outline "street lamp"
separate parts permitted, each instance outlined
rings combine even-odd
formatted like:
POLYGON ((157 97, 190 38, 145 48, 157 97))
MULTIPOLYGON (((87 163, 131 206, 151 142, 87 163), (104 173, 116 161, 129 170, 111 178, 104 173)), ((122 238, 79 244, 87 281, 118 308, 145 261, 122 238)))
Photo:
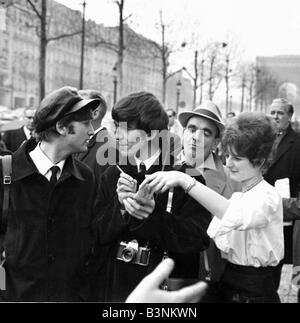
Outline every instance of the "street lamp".
POLYGON ((177 88, 176 93, 176 115, 177 115, 179 107, 180 92, 182 83, 181 82, 179 79, 176 84, 176 90, 177 88))
POLYGON ((114 87, 113 94, 113 100, 114 106, 117 100, 117 86, 118 82, 117 77, 117 66, 115 65, 112 70, 113 70, 113 83, 114 87))

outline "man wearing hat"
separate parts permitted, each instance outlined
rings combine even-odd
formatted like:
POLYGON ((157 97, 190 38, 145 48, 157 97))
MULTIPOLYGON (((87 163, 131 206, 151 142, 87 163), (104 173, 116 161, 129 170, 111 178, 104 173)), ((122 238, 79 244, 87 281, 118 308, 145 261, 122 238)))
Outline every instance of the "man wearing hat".
MULTIPOLYGON (((294 111, 293 105, 285 99, 281 98, 275 98, 269 108, 268 112, 273 118, 277 127, 278 135, 274 142, 273 151, 273 158, 270 166, 264 177, 270 184, 276 186, 280 183, 287 183, 288 192, 282 196, 288 198, 284 204, 284 230, 285 256, 283 263, 288 264, 300 265, 300 253, 298 249, 299 243, 299 236, 300 228, 299 221, 289 221, 292 219, 289 216, 290 211, 287 209, 294 206, 287 200, 290 196, 291 201, 295 198, 299 197, 300 187, 300 136, 291 128, 291 121, 294 111)), ((282 263, 280 264, 277 281, 279 287, 281 269, 282 263)))
MULTIPOLYGON (((184 129, 183 136, 183 149, 181 157, 181 161, 189 165, 194 167, 195 176, 200 173, 204 178, 207 186, 227 198, 230 198, 233 192, 240 190, 239 184, 231 180, 221 160, 215 152, 220 140, 225 127, 218 107, 211 101, 207 101, 198 106, 194 111, 182 112, 179 116, 179 120, 184 129)), ((207 252, 208 260, 204 253, 204 263, 207 270, 207 259, 211 272, 211 277, 213 281, 218 281, 224 269, 224 265, 219 252, 212 240, 210 246, 207 252)))
MULTIPOLYGON (((63 87, 51 93, 43 99, 34 117, 34 129, 37 140, 31 139, 21 146, 12 156, 12 169, 9 210, 6 223, 2 220, 1 231, 4 237, 5 265, 6 277, 0 276, 6 283, 6 289, 0 291, 0 299, 6 301, 82 301, 86 295, 86 284, 83 279, 90 253, 92 240, 90 233, 90 223, 92 219, 92 206, 95 196, 95 186, 93 174, 88 167, 73 158, 72 154, 86 151, 90 137, 94 132, 91 124, 92 112, 99 104, 99 100, 87 100, 82 98, 74 87, 63 87)), ((0 188, 0 208, 2 211, 3 184, 0 188)))

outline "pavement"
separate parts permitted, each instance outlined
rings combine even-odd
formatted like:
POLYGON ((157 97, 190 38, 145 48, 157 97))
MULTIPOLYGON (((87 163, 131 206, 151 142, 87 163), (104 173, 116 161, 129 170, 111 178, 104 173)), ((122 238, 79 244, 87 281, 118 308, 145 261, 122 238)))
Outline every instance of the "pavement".
POLYGON ((292 265, 284 265, 282 269, 281 279, 280 286, 278 292, 282 303, 297 303, 297 289, 292 283, 292 272, 293 268, 292 265))

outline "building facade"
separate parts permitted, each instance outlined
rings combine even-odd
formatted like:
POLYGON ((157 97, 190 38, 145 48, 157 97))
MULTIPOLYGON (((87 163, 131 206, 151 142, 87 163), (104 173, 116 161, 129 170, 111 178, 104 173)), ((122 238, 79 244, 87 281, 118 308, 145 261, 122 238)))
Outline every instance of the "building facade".
POLYGON ((257 57, 256 61, 257 71, 258 69, 257 78, 257 83, 269 83, 269 87, 265 97, 267 98, 265 103, 266 105, 270 104, 275 97, 280 97, 288 99, 294 106, 295 110, 294 118, 299 119, 300 117, 300 56, 296 55, 277 55, 279 56, 263 57, 257 57), (272 80, 264 79, 266 74, 268 74, 268 78, 272 80))
MULTIPOLYGON (((152 41, 136 33, 126 25, 124 26, 125 42, 123 69, 123 79, 122 94, 118 78, 114 73, 114 68, 118 60, 117 50, 118 38, 118 27, 106 27, 87 19, 85 41, 83 87, 97 89, 103 94, 111 108, 116 93, 118 98, 131 92, 145 90, 153 93, 161 99, 162 95, 162 89, 161 62, 156 52, 157 48, 152 41)), ((39 97, 39 44, 40 40, 37 31, 39 20, 36 15, 24 0, 19 0, 17 4, 7 7, 0 7, 0 104, 13 109, 33 105, 38 105, 39 97)), ((81 12, 71 9, 52 0, 47 0, 48 9, 47 32, 48 40, 46 62, 46 93, 65 85, 79 87, 81 54, 81 31, 82 19, 81 12), (68 34, 73 34, 72 36, 62 37, 68 34)))

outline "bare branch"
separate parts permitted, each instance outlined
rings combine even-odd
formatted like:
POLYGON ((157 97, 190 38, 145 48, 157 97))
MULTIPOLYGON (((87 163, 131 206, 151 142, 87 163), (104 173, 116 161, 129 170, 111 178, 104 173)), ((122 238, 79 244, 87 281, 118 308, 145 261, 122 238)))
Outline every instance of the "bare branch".
POLYGON ((57 36, 49 37, 48 40, 47 38, 48 42, 58 40, 63 38, 70 37, 80 34, 81 34, 81 31, 75 31, 77 32, 62 34, 57 36))
POLYGON ((129 19, 129 18, 133 16, 133 14, 129 14, 127 17, 123 18, 123 20, 124 22, 129 19))
POLYGON ((27 4, 28 2, 29 4, 32 8, 34 12, 35 12, 39 19, 42 19, 42 17, 40 13, 37 9, 37 7, 33 4, 32 0, 27 0, 27 4))
POLYGON ((114 52, 118 53, 118 46, 116 44, 103 40, 99 40, 101 41, 98 41, 88 44, 95 47, 102 46, 109 49, 114 51, 114 52))
POLYGON ((166 76, 166 80, 170 79, 169 78, 182 71, 184 68, 181 68, 171 73, 166 76))

